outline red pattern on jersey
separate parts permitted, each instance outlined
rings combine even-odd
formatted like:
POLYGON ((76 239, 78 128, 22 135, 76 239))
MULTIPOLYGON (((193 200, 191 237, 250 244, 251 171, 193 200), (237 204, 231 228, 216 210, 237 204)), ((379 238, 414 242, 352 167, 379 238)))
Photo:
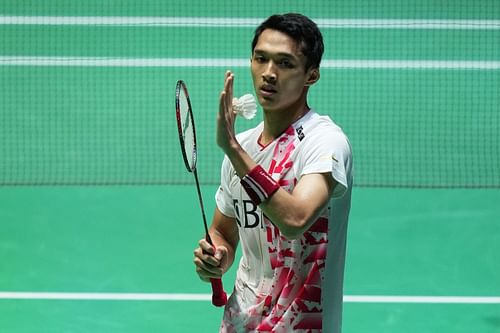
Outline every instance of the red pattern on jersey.
MULTIPOLYGON (((328 220, 323 218, 318 219, 299 239, 289 240, 282 236, 279 230, 266 217, 265 224, 267 236, 268 250, 272 267, 274 271, 274 280, 270 295, 261 295, 265 299, 266 311, 260 314, 262 319, 257 327, 246 327, 259 332, 288 332, 291 328, 305 332, 321 332, 322 323, 321 285, 326 256, 328 220)), ((283 188, 291 192, 297 180, 291 177, 288 171, 294 166, 290 158, 295 148, 295 129, 291 126, 279 140, 275 148, 268 172, 277 179, 283 188)))
MULTIPOLYGON (((324 218, 319 218, 299 239, 289 240, 282 236, 279 230, 264 216, 264 225, 266 233, 267 249, 274 274, 271 288, 256 297, 255 306, 251 307, 246 317, 244 328, 246 332, 261 332, 288 333, 292 328, 294 332, 309 333, 317 333, 322 331, 322 318, 321 287, 325 264, 327 244, 328 220, 324 218)), ((293 162, 290 158, 295 148, 295 131, 293 127, 289 127, 279 139, 273 152, 273 158, 268 171, 273 178, 278 181, 282 188, 291 192, 297 182, 290 170, 293 166, 293 162)), ((238 332, 234 327, 229 327, 223 320, 221 332, 238 332)), ((235 309, 229 316, 238 315, 239 310, 235 309)))

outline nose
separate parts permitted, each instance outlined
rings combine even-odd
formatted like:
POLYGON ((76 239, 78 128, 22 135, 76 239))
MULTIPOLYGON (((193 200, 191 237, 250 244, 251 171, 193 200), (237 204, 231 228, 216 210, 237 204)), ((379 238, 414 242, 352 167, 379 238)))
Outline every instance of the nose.
POLYGON ((269 61, 266 65, 266 66, 263 72, 262 73, 262 77, 264 81, 269 83, 273 83, 276 81, 277 77, 276 69, 275 65, 273 61, 269 61))

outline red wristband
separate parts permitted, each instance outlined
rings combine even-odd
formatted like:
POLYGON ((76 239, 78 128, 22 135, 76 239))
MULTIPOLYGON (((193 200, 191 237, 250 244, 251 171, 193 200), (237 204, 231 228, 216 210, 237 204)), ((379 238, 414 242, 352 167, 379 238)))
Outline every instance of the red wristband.
POLYGON ((258 165, 249 172, 249 173, 242 178, 240 182, 252 201, 257 205, 264 201, 280 188, 279 184, 259 165, 258 165))

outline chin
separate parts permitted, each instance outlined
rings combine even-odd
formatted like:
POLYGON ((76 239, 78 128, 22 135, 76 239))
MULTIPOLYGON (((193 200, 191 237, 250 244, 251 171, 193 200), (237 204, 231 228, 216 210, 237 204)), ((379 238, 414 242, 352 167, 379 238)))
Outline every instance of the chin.
POLYGON ((265 101, 260 102, 260 104, 263 109, 263 110, 270 111, 275 111, 279 109, 279 106, 275 103, 271 101, 267 100, 263 100, 265 101))

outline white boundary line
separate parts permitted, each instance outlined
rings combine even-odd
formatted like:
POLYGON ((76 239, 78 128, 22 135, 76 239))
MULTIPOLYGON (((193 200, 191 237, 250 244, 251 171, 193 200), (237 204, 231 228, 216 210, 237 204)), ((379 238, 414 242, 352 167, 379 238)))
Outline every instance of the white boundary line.
POLYGON ((352 296, 346 295, 344 298, 344 302, 351 303, 412 303, 435 304, 500 304, 500 297, 488 297, 466 296, 361 296, 352 296))
POLYGON ((64 57, 56 56, 52 57, 22 56, 0 56, 0 66, 49 66, 102 67, 250 67, 250 59, 226 59, 222 58, 216 59, 212 59, 168 58, 118 58, 96 57, 64 57))
MULTIPOLYGON (((5 292, 0 292, 0 300, 82 300, 105 301, 211 301, 211 295, 207 294, 186 294, 180 293, 176 294, 158 293, 85 293, 63 292, 5 292)), ((433 304, 500 304, 500 297, 451 296, 377 296, 355 295, 346 295, 343 302, 350 303, 410 303, 433 304)))
MULTIPOLYGON (((24 56, 0 56, 0 66, 45 66, 68 67, 222 67, 226 68, 243 67, 249 67, 250 63, 250 59, 208 58, 204 59, 188 58, 118 58, 96 57, 62 57, 58 56, 50 57, 24 56)), ((496 70, 500 69, 500 61, 468 61, 412 60, 324 60, 321 65, 322 68, 339 69, 447 69, 470 70, 496 70)))
MULTIPOLYGON (((250 27, 254 28, 263 21, 264 18, 238 18, 216 17, 158 17, 110 16, 0 16, 0 25, 46 25, 117 26, 147 26, 170 27, 250 27)), ((466 20, 426 19, 314 19, 320 28, 331 29, 357 28, 364 29, 442 29, 489 30, 500 30, 500 20, 466 20)))
POLYGON ((207 294, 170 294, 148 293, 96 293, 52 292, 0 292, 0 299, 36 300, 104 300, 127 301, 207 301, 211 300, 211 295, 207 294))

